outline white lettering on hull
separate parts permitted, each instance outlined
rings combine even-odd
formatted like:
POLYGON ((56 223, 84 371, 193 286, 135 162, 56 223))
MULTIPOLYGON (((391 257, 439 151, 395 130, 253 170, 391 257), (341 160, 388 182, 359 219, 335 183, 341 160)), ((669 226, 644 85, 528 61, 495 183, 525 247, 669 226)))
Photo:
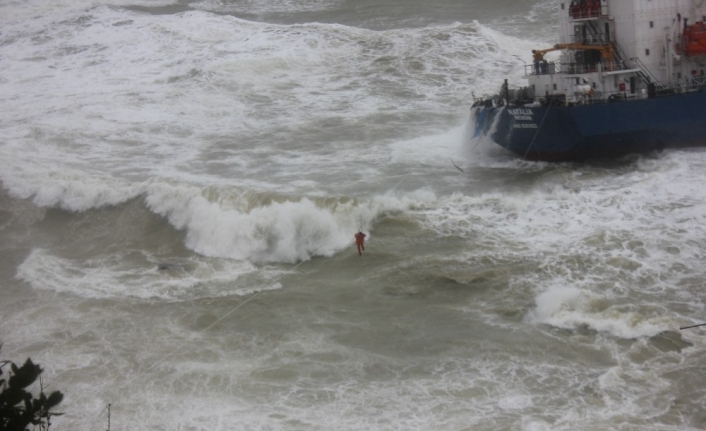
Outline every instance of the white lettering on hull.
POLYGON ((530 118, 533 114, 531 110, 529 109, 523 108, 525 109, 509 109, 508 112, 511 115, 515 117, 520 116, 530 116, 530 118))
POLYGON ((530 109, 522 108, 517 109, 508 109, 508 114, 512 116, 514 121, 513 126, 514 129, 536 129, 538 128, 537 124, 533 123, 518 123, 522 121, 526 121, 533 122, 533 113, 530 109))

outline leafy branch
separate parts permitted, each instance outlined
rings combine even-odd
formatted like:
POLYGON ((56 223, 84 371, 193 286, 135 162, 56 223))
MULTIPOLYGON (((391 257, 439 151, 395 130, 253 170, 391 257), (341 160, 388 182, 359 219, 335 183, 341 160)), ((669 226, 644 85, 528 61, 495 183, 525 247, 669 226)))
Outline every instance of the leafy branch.
POLYGON ((44 392, 44 387, 41 377, 43 370, 39 365, 33 363, 29 357, 21 367, 10 361, 0 361, 0 431, 27 431, 31 428, 45 431, 49 429, 51 416, 62 415, 51 410, 63 400, 63 394, 57 390, 47 396, 44 392), (40 395, 36 398, 26 389, 38 380, 40 381, 40 395), (4 369, 9 366, 9 373, 4 369))

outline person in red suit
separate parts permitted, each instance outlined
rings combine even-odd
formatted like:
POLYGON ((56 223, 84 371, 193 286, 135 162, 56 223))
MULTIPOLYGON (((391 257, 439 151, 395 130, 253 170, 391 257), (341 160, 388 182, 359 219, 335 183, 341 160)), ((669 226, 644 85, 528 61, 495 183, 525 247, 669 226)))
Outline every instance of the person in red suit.
POLYGON ((364 251, 365 250, 364 245, 364 241, 366 236, 367 235, 360 231, 354 235, 359 255, 360 256, 362 256, 362 251, 364 251))

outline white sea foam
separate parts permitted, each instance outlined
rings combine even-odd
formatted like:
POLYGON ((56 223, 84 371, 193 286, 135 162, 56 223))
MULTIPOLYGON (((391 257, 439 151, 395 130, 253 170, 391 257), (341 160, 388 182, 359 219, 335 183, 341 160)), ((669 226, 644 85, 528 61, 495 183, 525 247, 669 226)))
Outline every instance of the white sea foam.
POLYGON ((474 107, 467 122, 463 138, 463 145, 460 150, 461 162, 465 168, 469 168, 473 166, 494 167, 506 167, 514 163, 509 152, 503 149, 491 139, 497 129, 501 115, 496 115, 485 133, 485 124, 478 124, 478 113, 474 107))
MULTIPOLYGON (((260 262, 295 262, 316 255, 330 255, 346 246, 356 227, 370 228, 374 219, 385 212, 408 208, 420 194, 398 198, 385 196, 326 208, 305 197, 284 198, 246 211, 225 207, 202 196, 207 187, 250 189, 256 194, 275 189, 309 197, 325 194, 313 189, 302 170, 321 176, 349 160, 347 168, 373 179, 381 175, 380 162, 397 150, 366 145, 363 150, 352 146, 319 154, 279 155, 268 138, 259 145, 240 146, 238 139, 252 139, 251 131, 279 127, 297 128, 334 111, 339 117, 373 115, 385 102, 358 79, 363 67, 367 74, 380 72, 379 59, 390 61, 393 68, 406 68, 404 57, 419 50, 403 30, 380 33, 320 24, 281 26, 251 22, 200 12, 159 17, 98 6, 86 14, 56 23, 38 22, 31 28, 12 26, 6 31, 14 37, 5 49, 8 59, 5 75, 20 84, 6 89, 7 113, 13 124, 0 148, 6 163, 0 169, 2 183, 15 196, 32 199, 37 205, 78 211, 118 204, 143 195, 150 209, 165 217, 178 229, 185 229, 187 246, 202 255, 260 262), (209 152, 228 154, 222 172, 203 165, 204 157, 212 164, 222 162, 209 152), (31 42, 31 34, 44 33, 46 42, 38 45, 31 42), (211 143, 220 136, 234 145, 211 143), (37 64, 28 73, 25 58, 37 64), (336 77, 322 82, 320 76, 336 77)), ((454 48, 434 41, 423 49, 439 51, 437 57, 452 59, 454 48)))
MULTIPOLYGON (((0 144, 0 155, 8 162, 0 174, 4 186, 18 196, 35 196, 39 204, 79 210, 118 202, 141 192, 121 181, 146 180, 154 175, 181 179, 185 167, 197 177, 218 183, 233 176, 236 165, 238 181, 278 188, 284 185, 267 181, 279 176, 290 186, 293 176, 303 176, 294 160, 305 160, 311 176, 329 171, 332 163, 358 173, 361 168, 349 161, 365 163, 366 177, 385 175, 381 161, 399 156, 399 145, 387 148, 376 141, 395 142, 396 119, 422 112, 437 113, 436 101, 442 98, 465 111, 470 89, 487 82, 465 72, 467 66, 481 61, 503 61, 496 44, 480 24, 377 32, 324 24, 282 26, 252 22, 201 12, 156 16, 107 7, 95 7, 87 13, 68 12, 53 21, 50 14, 33 21, 9 25, 3 30, 8 42, 3 45, 3 77, 14 85, 3 87, 2 98, 5 139, 0 144), (278 141, 281 128, 288 128, 293 139, 304 138, 326 127, 328 119, 344 128, 343 142, 324 142, 326 150, 312 154, 299 151, 300 142, 278 141), (51 177, 58 172, 75 172, 75 180, 100 195, 93 202, 69 203, 51 177), (400 89, 413 89, 404 105, 397 102, 400 89), (361 137, 361 127, 368 136, 363 145, 351 146, 351 139, 361 137), (270 159, 263 169, 262 154, 284 154, 270 159), (102 192, 98 182, 114 183, 102 192), (226 167, 219 172, 212 168, 219 161, 226 167), (393 122, 376 120, 387 115, 393 122), (216 161, 212 154, 225 155, 216 161)), ((436 153, 441 158, 446 148, 442 141, 436 153)))
POLYGON ((126 7, 141 7, 147 10, 154 10, 159 11, 160 8, 164 8, 168 11, 170 7, 178 10, 180 5, 172 0, 60 0, 49 2, 38 0, 19 1, 12 0, 0 3, 0 19, 5 22, 12 23, 22 20, 26 22, 37 21, 46 16, 55 17, 73 13, 85 13, 100 7, 108 7, 116 9, 126 7))
POLYGON ((628 307, 620 305, 613 305, 609 298, 602 298, 598 295, 589 291, 570 287, 565 288, 556 287, 548 289, 536 298, 536 308, 528 315, 533 323, 540 323, 566 329, 574 329, 584 326, 600 332, 606 332, 621 338, 630 338, 649 337, 674 328, 674 323, 670 318, 662 316, 646 316, 638 311, 640 307, 628 307))
POLYGON ((353 232, 360 228, 369 232, 375 219, 385 212, 406 209, 426 199, 433 199, 433 195, 422 192, 401 197, 385 196, 365 201, 345 199, 331 201, 327 199, 318 204, 307 198, 293 200, 274 196, 272 200, 264 203, 254 203, 241 200, 240 196, 218 193, 209 199, 199 188, 182 185, 151 184, 147 189, 146 203, 151 210, 167 218, 175 228, 187 230, 186 245, 201 255, 259 262, 294 262, 310 259, 313 255, 329 256, 351 244, 353 232))
POLYGON ((277 289, 281 287, 274 279, 269 279, 266 274, 258 279, 259 284, 242 285, 237 282, 241 277, 252 274, 258 269, 248 262, 228 260, 208 261, 195 257, 184 259, 177 259, 166 263, 158 261, 156 257, 142 253, 98 255, 85 261, 64 258, 54 255, 43 249, 34 249, 17 270, 17 277, 39 289, 67 293, 93 298, 125 298, 156 299, 174 301, 247 294, 255 291, 277 289))
POLYGON ((301 12, 319 11, 335 9, 340 6, 340 0, 308 0, 304 1, 296 0, 283 0, 265 1, 249 0, 233 3, 226 3, 215 0, 201 0, 189 4, 194 8, 217 11, 227 13, 239 13, 251 15, 256 15, 266 13, 287 13, 289 14, 301 12))
POLYGON ((17 166, 11 166, 5 165, 0 168, 0 178, 7 189, 17 197, 24 199, 31 199, 35 205, 42 207, 56 207, 71 211, 81 211, 119 204, 134 198, 142 193, 143 189, 141 185, 135 185, 128 182, 100 175, 86 175, 85 171, 72 170, 68 168, 56 170, 49 166, 41 166, 35 161, 31 171, 17 166))
MULTIPOLYGON (((502 190, 497 192, 482 186, 477 193, 457 193, 441 198, 437 207, 425 212, 431 228, 457 235, 490 232, 521 242, 528 241, 546 253, 560 249, 570 253, 570 248, 593 246, 593 240, 607 241, 609 236, 636 229, 642 232, 652 232, 660 237, 637 235, 645 246, 662 247, 659 242, 679 241, 677 237, 673 237, 665 224, 672 223, 703 231, 699 221, 703 205, 698 200, 704 193, 696 188, 689 172, 680 173, 684 169, 679 162, 671 167, 668 159, 646 169, 657 169, 656 172, 633 171, 622 175, 614 175, 608 171, 596 178, 593 185, 583 177, 580 166, 574 170, 565 170, 560 166, 539 165, 516 169, 509 178, 505 172, 499 172, 505 183, 517 187, 517 191, 502 190), (664 169, 672 170, 669 183, 665 181, 660 172, 664 169), (665 195, 673 205, 663 205, 665 195), (649 191, 657 188, 661 190, 659 196, 649 191), (662 217, 654 218, 655 211, 661 213, 662 217)), ((611 251, 627 257, 642 259, 626 247, 611 251)), ((660 255, 650 256, 650 264, 659 264, 660 255)), ((681 249, 689 244, 673 244, 681 249)))
POLYGON ((4 185, 20 198, 31 199, 37 206, 62 208, 71 211, 80 211, 118 204, 143 196, 149 209, 162 216, 178 230, 186 231, 186 246, 204 256, 227 258, 257 262, 295 262, 309 259, 313 256, 329 256, 346 247, 352 239, 352 233, 361 228, 369 232, 376 218, 388 212, 402 211, 434 201, 435 195, 424 189, 409 193, 397 193, 393 191, 368 199, 357 200, 348 198, 332 199, 298 198, 228 186, 203 186, 154 180, 132 183, 98 175, 88 176, 83 173, 64 170, 26 171, 14 176, 7 172, 15 168, 5 166, 0 171, 6 179, 4 185))
MULTIPOLYGON (((587 328, 622 338, 649 337, 678 327, 674 314, 665 312, 664 301, 676 295, 681 306, 694 311, 701 309, 703 301, 693 285, 692 277, 704 275, 697 238, 706 236, 704 225, 704 191, 695 186, 694 169, 686 169, 683 161, 690 154, 670 153, 658 159, 638 158, 624 171, 618 166, 602 172, 573 165, 568 171, 561 166, 533 165, 527 168, 517 163, 509 179, 503 170, 502 191, 480 185, 477 192, 458 193, 440 197, 435 205, 417 210, 424 223, 439 234, 465 238, 475 246, 459 259, 507 264, 527 264, 536 269, 513 279, 511 284, 520 296, 526 294, 536 300, 536 307, 525 312, 530 321, 568 329, 587 328)), ((483 166, 466 169, 488 169, 483 166)))
POLYGON ((453 156, 457 155, 465 144, 464 140, 466 128, 465 124, 451 129, 443 133, 436 135, 420 137, 409 140, 395 142, 390 145, 391 159, 392 163, 413 164, 426 163, 434 165, 448 165, 453 160, 453 156))
POLYGON ((199 189, 190 191, 185 187, 160 187, 152 185, 146 200, 149 207, 158 214, 166 216, 177 229, 187 229, 186 246, 203 255, 224 257, 242 260, 246 259, 268 262, 294 262, 309 258, 312 254, 329 255, 335 250, 342 248, 350 241, 350 232, 354 231, 355 215, 350 209, 352 205, 346 205, 331 212, 318 208, 308 199, 297 202, 278 202, 243 213, 234 209, 225 209, 201 196, 199 189))
MULTIPOLYGON (((100 250, 87 258, 69 257, 50 244, 33 250, 18 269, 17 277, 34 288, 64 292, 10 319, 4 352, 38 354, 40 361, 57 367, 51 383, 86 398, 69 397, 60 426, 79 429, 103 427, 108 402, 124 427, 216 429, 460 429, 511 428, 531 430, 574 429, 588 423, 597 428, 638 427, 657 413, 666 415, 663 429, 685 429, 698 414, 698 400, 675 413, 672 402, 686 375, 698 378, 704 343, 697 332, 682 335, 695 346, 656 354, 646 338, 702 315, 704 204, 702 153, 675 152, 605 168, 525 163, 491 154, 480 162, 472 152, 460 173, 448 162, 468 140, 460 138, 472 92, 496 92, 504 77, 520 85, 519 59, 540 44, 507 36, 478 22, 426 28, 371 31, 326 24, 271 25, 201 11, 161 16, 67 0, 4 9, 0 48, 0 179, 8 190, 41 206, 84 212, 137 199, 168 223, 185 234, 186 245, 197 253, 164 261, 156 251, 100 250), (327 258, 312 262, 311 277, 280 290, 284 263, 339 253, 362 223, 375 243, 381 218, 394 225, 399 210, 419 222, 433 244, 414 247, 415 259, 439 262, 441 273, 459 271, 458 283, 449 289, 437 286, 438 273, 420 273, 431 294, 407 298, 384 295, 387 279, 364 264, 383 262, 356 258, 367 278, 363 284, 331 269, 327 258), (193 299, 241 295, 265 289, 279 289, 242 319, 194 338, 195 331, 218 318, 213 302, 193 299), (133 302, 128 297, 163 303, 170 319, 115 305, 133 302), (567 329, 558 344, 542 338, 548 326, 567 329), (316 277, 341 277, 328 289, 317 290, 316 277), (141 371, 182 344, 187 346, 146 373, 141 371), (82 308, 71 296, 107 299, 82 308), (563 336, 588 329, 597 337, 563 336), (469 261, 483 276, 468 275, 469 261)), ((316 2, 272 2, 259 10, 318 9, 316 2)), ((46 225, 26 227, 39 238, 46 225)))

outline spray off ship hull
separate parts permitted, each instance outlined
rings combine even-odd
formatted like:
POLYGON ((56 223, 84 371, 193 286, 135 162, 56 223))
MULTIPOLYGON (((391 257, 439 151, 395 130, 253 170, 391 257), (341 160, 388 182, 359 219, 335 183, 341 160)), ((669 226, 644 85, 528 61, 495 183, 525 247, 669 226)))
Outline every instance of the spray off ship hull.
POLYGON ((615 157, 633 153, 642 153, 669 148, 700 146, 706 145, 706 90, 692 93, 626 102, 571 106, 530 106, 474 107, 471 112, 475 120, 474 140, 486 136, 499 145, 529 160, 558 161, 579 160, 593 158, 615 157))

